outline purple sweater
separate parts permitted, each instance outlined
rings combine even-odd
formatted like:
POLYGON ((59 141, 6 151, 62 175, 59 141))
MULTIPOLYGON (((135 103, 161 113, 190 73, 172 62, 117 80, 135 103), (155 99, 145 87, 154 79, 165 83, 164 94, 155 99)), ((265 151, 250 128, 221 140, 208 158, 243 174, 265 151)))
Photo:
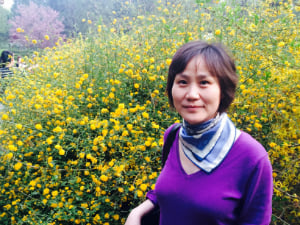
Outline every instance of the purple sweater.
MULTIPOLYGON (((166 163, 157 180, 155 190, 148 191, 147 196, 154 204, 158 204, 161 210, 160 225, 227 225, 240 224, 265 225, 270 224, 272 209, 272 194, 273 190, 272 173, 272 168, 267 153, 262 145, 252 138, 249 134, 242 132, 223 162, 210 174, 201 171, 188 175, 184 172, 179 159, 178 134, 173 143, 166 163)), ((170 127, 165 133, 165 138, 170 131, 170 127)))

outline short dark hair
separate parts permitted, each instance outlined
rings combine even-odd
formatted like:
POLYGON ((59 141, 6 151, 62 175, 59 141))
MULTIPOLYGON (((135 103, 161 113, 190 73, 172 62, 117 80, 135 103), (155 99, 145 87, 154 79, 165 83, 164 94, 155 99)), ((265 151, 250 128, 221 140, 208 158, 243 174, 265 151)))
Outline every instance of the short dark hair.
POLYGON ((2 50, 0 61, 0 68, 1 68, 5 67, 8 62, 11 62, 13 55, 13 53, 9 51, 4 50, 3 52, 2 50))
POLYGON ((230 56, 227 49, 223 45, 219 43, 214 43, 210 44, 206 42, 202 41, 193 41, 182 45, 174 55, 171 63, 169 68, 166 92, 168 96, 170 106, 174 108, 172 93, 172 89, 176 75, 184 71, 187 65, 193 57, 201 55, 205 61, 208 69, 212 76, 216 77, 219 83, 221 91, 221 99, 219 107, 217 112, 225 112, 233 101, 235 94, 236 87, 238 82, 238 77, 236 73, 236 69, 233 57, 230 56))

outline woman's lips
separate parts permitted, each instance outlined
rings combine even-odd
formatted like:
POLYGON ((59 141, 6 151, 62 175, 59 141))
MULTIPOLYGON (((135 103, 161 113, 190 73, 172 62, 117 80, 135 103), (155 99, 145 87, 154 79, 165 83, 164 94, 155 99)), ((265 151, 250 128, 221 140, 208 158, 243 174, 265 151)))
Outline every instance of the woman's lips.
POLYGON ((187 108, 203 108, 203 106, 191 105, 185 105, 182 107, 187 108))

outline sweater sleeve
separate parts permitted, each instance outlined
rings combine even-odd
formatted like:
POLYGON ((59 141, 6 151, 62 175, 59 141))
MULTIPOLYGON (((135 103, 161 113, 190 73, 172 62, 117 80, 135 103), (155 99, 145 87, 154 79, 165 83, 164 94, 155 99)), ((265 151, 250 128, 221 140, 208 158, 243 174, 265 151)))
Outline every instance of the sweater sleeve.
POLYGON ((240 220, 238 224, 243 225, 257 224, 262 225, 269 225, 271 221, 272 209, 272 196, 273 192, 272 169, 271 164, 266 154, 258 163, 251 175, 248 181, 246 191, 246 195, 243 199, 243 206, 241 210, 241 214, 240 220))
POLYGON ((148 199, 156 206, 158 205, 157 200, 157 199, 156 195, 155 190, 151 190, 147 192, 146 197, 148 199))

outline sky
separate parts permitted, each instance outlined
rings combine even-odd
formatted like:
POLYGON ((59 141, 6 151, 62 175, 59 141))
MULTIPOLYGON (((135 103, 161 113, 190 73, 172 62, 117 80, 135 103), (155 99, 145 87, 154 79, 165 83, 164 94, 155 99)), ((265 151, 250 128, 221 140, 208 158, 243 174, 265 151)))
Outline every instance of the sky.
POLYGON ((1 6, 6 9, 10 9, 13 4, 13 0, 4 0, 4 4, 1 6))

